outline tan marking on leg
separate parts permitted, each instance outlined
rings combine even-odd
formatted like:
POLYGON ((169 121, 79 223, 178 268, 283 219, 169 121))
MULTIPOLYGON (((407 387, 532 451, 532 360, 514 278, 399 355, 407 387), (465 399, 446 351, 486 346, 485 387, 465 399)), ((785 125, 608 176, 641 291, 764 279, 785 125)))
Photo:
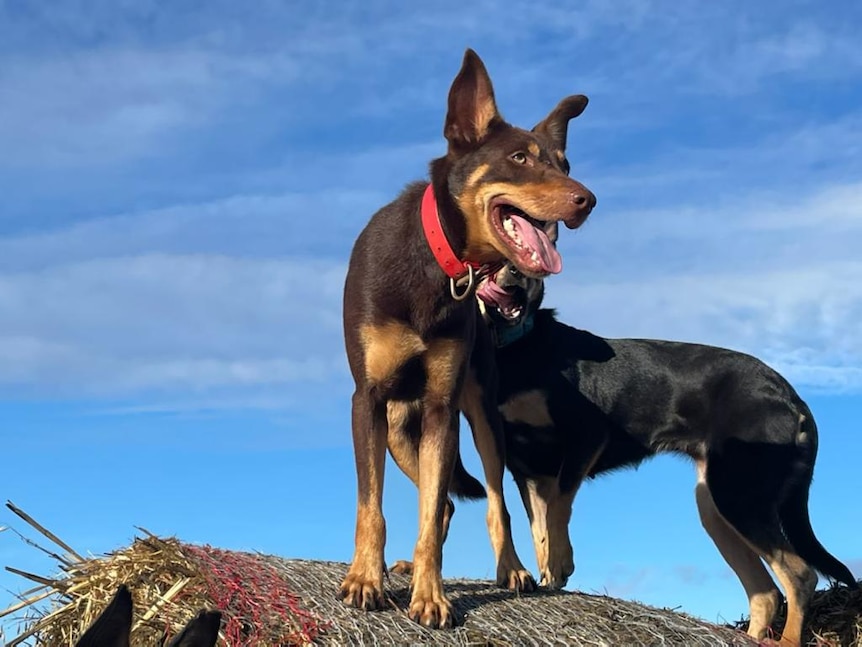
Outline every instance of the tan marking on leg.
MULTIPOLYGON (((393 442, 401 444, 410 439, 404 437, 406 430, 405 428, 411 417, 421 415, 421 404, 420 400, 410 401, 391 400, 387 402, 387 412, 388 442, 391 448, 393 442)), ((412 443, 408 443, 412 449, 413 447, 412 443)))
POLYGON ((565 493, 559 491, 558 483, 554 483, 557 487, 549 501, 548 514, 549 550, 548 572, 549 576, 546 584, 551 588, 560 589, 564 586, 575 569, 573 551, 568 531, 573 502, 577 490, 565 493))
POLYGON ((557 477, 541 477, 536 479, 528 479, 518 485, 530 522, 539 571, 541 585, 553 589, 561 589, 574 571, 573 553, 568 528, 575 491, 561 494, 557 477))
POLYGON ((373 403, 366 393, 357 391, 353 395, 352 412, 352 426, 358 485, 357 509, 354 556, 347 574, 341 586, 341 596, 345 604, 367 610, 381 607, 383 603, 384 550, 386 534, 385 520, 383 516, 382 503, 386 445, 383 413, 376 410, 373 403))
POLYGON ((550 588, 559 589, 564 586, 575 569, 572 545, 569 534, 569 525, 574 499, 583 481, 601 455, 606 443, 606 439, 601 445, 594 448, 591 456, 587 456, 579 468, 580 472, 573 475, 573 488, 567 492, 562 492, 559 487, 559 475, 546 484, 543 495, 547 502, 548 554, 548 562, 546 570, 542 577, 544 584, 550 588))
POLYGON ((726 562, 736 574, 743 586, 749 601, 750 611, 750 620, 748 634, 757 640, 765 639, 780 603, 780 593, 758 554, 738 532, 725 520, 716 507, 706 481, 706 466, 704 461, 697 461, 697 484, 695 490, 696 501, 702 525, 726 562))
POLYGON ((458 450, 458 423, 454 400, 458 384, 463 373, 466 358, 464 341, 457 339, 440 338, 429 341, 425 355, 426 383, 422 406, 422 427, 418 450, 419 516, 419 533, 413 559, 413 588, 408 616, 426 627, 448 627, 454 623, 453 608, 444 593, 442 575, 442 548, 448 526, 447 512, 448 500, 447 494, 458 450))
MULTIPOLYGON (((389 451, 395 462, 401 470, 418 488, 419 484, 419 467, 418 444, 408 436, 405 427, 411 417, 421 415, 422 405, 421 401, 388 401, 387 407, 388 435, 387 439, 389 451)), ((448 530, 455 507, 452 499, 447 499, 446 507, 444 512, 442 534, 444 543, 448 534, 448 530)), ((410 574, 413 570, 412 562, 404 560, 397 560, 389 570, 396 573, 410 574)))
POLYGON ((816 587, 818 577, 813 569, 800 557, 792 552, 785 550, 778 550, 775 555, 767 555, 763 557, 775 573, 784 590, 787 604, 787 615, 780 643, 781 647, 800 647, 802 643, 802 633, 805 614, 816 587))
POLYGON ((463 371, 465 359, 465 345, 463 340, 440 338, 429 341, 425 357, 426 381, 426 396, 448 403, 453 395, 458 379, 463 371))
POLYGON ((460 395, 460 408, 469 421, 475 444, 481 458, 485 475, 488 501, 487 523, 490 537, 497 561, 497 583, 508 588, 523 591, 533 590, 535 584, 530 574, 524 567, 516 553, 511 533, 510 518, 505 502, 503 491, 504 456, 500 452, 483 406, 483 396, 481 388, 472 372, 469 371, 460 395))
POLYGON ((528 145, 528 152, 535 157, 539 157, 541 150, 539 146, 534 142, 530 142, 528 145))
MULTIPOLYGON (((406 476, 418 487, 419 483, 419 468, 418 445, 407 435, 405 427, 412 416, 421 415, 422 405, 420 401, 388 401, 387 406, 388 436, 388 447, 394 461, 406 476)), ((401 574, 413 574, 413 561, 397 560, 390 568, 391 572, 401 574)), ((449 526, 454 509, 454 503, 448 499, 444 514, 442 535, 444 543, 447 535, 449 526)))
POLYGON ((381 325, 366 324, 361 327, 360 334, 361 340, 365 353, 365 364, 366 376, 371 384, 379 384, 389 378, 409 359, 423 352, 426 347, 417 333, 407 325, 396 321, 391 321, 381 325))
POLYGON ((526 424, 535 427, 550 427, 554 424, 548 408, 547 395, 543 390, 531 390, 519 393, 509 399, 503 404, 499 408, 504 418, 509 422, 526 424))
POLYGON ((540 578, 540 584, 545 585, 546 575, 548 571, 549 552, 548 547, 549 543, 548 530, 548 506, 547 497, 542 495, 548 487, 544 479, 537 479, 522 480, 518 479, 517 483, 526 512, 528 516, 540 578))

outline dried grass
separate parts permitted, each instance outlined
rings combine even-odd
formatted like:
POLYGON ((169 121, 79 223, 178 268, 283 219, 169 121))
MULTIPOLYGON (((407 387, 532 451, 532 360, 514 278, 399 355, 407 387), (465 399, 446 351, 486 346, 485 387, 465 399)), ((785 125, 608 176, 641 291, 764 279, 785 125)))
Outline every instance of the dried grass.
POLYGON ((26 630, 7 644, 12 647, 31 637, 39 644, 70 647, 108 603, 120 584, 126 583, 132 591, 135 608, 132 644, 157 645, 166 637, 177 633, 199 609, 218 609, 223 611, 222 645, 255 645, 308 644, 316 637, 323 624, 302 608, 297 597, 287 591, 278 571, 261 555, 226 551, 206 546, 191 546, 172 538, 164 539, 147 534, 135 539, 132 545, 101 558, 79 561, 64 567, 65 577, 49 580, 18 572, 28 578, 42 580, 49 590, 41 592, 27 605, 14 604, 11 612, 26 608, 32 611, 25 621, 26 630), (50 595, 58 601, 45 610, 34 605, 50 595))

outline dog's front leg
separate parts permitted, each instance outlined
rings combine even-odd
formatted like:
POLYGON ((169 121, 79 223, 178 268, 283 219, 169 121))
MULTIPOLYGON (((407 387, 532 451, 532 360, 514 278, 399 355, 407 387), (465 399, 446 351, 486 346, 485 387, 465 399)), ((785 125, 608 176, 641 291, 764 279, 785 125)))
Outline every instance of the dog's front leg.
POLYGON ((425 356, 426 387, 423 400, 421 430, 419 445, 419 534, 415 549, 413 564, 412 595, 408 613, 410 618, 426 627, 445 628, 453 626, 455 620, 453 610, 443 590, 442 569, 442 549, 444 537, 444 520, 448 490, 458 450, 458 411, 454 404, 465 360, 464 341, 452 339, 438 339, 429 343, 425 356))
POLYGON ((522 476, 516 476, 516 480, 530 523, 539 571, 541 585, 554 589, 559 589, 563 587, 574 570, 573 552, 568 532, 568 528, 574 492, 561 493, 557 477, 542 477, 527 479, 522 476))
POLYGON ((490 379, 482 388, 472 368, 468 373, 460 398, 460 407, 470 425, 476 447, 482 461, 486 482, 488 502, 487 524, 497 563, 496 581, 498 585, 519 591, 529 592, 536 589, 535 581, 530 573, 525 569, 516 552, 512 538, 510 516, 506 506, 503 490, 503 478, 505 459, 505 448, 501 418, 497 409, 495 381, 490 379))
POLYGON ((357 514, 354 557, 347 575, 341 586, 340 596, 346 604, 365 610, 381 608, 384 604, 383 584, 384 570, 385 521, 382 510, 382 499, 386 445, 386 424, 385 403, 375 402, 368 390, 358 386, 352 401, 352 427, 358 486, 357 514))

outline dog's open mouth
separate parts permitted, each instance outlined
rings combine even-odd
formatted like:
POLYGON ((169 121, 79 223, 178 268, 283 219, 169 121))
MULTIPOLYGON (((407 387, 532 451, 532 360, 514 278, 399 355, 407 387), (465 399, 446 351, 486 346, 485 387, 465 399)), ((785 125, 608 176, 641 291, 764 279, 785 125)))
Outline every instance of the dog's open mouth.
POLYGON ((495 276, 489 276, 478 285, 476 292, 477 296, 483 301, 487 309, 509 322, 515 323, 524 313, 526 309, 526 291, 518 286, 502 287, 494 280, 495 276))
POLYGON ((522 272, 539 277, 559 273, 562 269, 562 260, 549 235, 555 235, 557 223, 538 221, 516 207, 500 200, 494 200, 491 205, 491 220, 499 238, 513 254, 509 258, 522 272))

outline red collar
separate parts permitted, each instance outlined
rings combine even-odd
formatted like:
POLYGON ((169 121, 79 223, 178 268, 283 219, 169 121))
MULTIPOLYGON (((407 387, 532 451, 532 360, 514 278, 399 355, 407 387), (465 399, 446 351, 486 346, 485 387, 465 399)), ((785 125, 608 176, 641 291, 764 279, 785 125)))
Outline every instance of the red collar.
POLYGON ((423 195, 421 207, 421 216, 424 234, 434 256, 442 270, 452 279, 459 279, 468 274, 471 265, 476 271, 482 268, 480 264, 459 259, 453 250, 442 228, 432 185, 429 183, 423 195))

